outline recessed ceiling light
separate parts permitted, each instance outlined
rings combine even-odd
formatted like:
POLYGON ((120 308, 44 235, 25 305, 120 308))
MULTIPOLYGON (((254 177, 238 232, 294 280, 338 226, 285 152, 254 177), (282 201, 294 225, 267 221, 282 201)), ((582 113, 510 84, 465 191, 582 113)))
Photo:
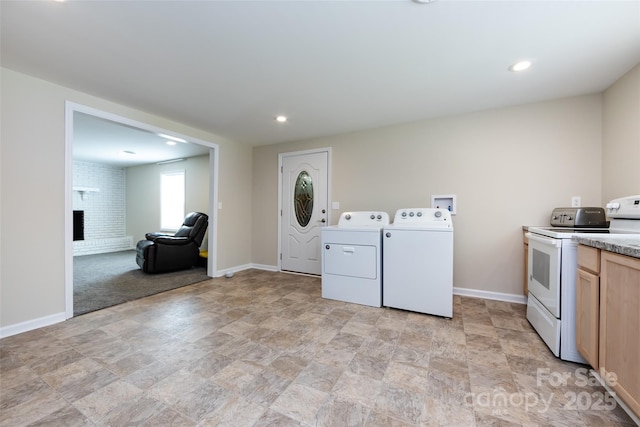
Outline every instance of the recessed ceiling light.
POLYGON ((516 72, 524 71, 525 70, 531 67, 532 63, 531 61, 525 60, 524 61, 520 61, 513 64, 509 67, 509 71, 516 72))
POLYGON ((174 141, 183 143, 187 143, 188 142, 184 139, 177 137, 165 134, 158 133, 157 135, 163 138, 165 138, 174 141))
POLYGON ((176 141, 168 140, 167 139, 166 144, 171 146, 175 146, 177 143, 176 141))
POLYGON ((277 122, 282 123, 287 122, 287 117, 282 115, 278 115, 280 116, 276 116, 275 119, 277 122))

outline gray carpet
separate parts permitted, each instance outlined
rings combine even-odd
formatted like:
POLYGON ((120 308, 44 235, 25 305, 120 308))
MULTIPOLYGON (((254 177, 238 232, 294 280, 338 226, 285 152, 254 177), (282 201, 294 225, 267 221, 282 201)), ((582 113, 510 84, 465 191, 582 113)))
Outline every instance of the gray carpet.
POLYGON ((140 270, 135 260, 136 255, 134 250, 94 255, 75 256, 73 260, 74 282, 74 317, 79 315, 158 293, 196 283, 209 279, 205 268, 197 267, 188 270, 159 274, 146 274, 140 270))

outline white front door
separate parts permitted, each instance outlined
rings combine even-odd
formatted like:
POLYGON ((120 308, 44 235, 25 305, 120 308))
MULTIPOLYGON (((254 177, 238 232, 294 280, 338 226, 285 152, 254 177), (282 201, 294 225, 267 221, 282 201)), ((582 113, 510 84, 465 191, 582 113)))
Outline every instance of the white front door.
POLYGON ((328 151, 303 154, 282 155, 281 172, 282 176, 281 237, 281 270, 319 275, 321 274, 321 242, 320 231, 323 226, 327 225, 328 217, 328 151))

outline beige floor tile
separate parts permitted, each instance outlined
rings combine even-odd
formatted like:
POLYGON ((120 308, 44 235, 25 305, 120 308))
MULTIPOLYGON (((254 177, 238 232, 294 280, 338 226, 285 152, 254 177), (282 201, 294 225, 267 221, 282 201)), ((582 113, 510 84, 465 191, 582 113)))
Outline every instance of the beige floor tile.
POLYGON ((251 426, 256 423, 265 412, 266 408, 254 402, 238 396, 233 396, 227 400, 219 408, 203 417, 201 424, 205 426, 209 425, 222 427, 225 426, 231 427, 240 426, 251 426))
POLYGON ((335 366, 322 363, 315 361, 313 361, 307 365, 297 377, 294 382, 312 387, 317 390, 324 392, 328 392, 331 390, 343 371, 343 370, 335 366))
POLYGON ((288 417, 307 424, 312 424, 318 411, 328 396, 328 393, 320 391, 307 385, 296 383, 294 382, 281 394, 271 406, 271 409, 280 413, 288 417))
POLYGON ((351 402, 355 404, 370 408, 374 407, 375 400, 381 389, 382 381, 376 380, 368 376, 356 374, 346 371, 339 378, 331 390, 331 394, 341 400, 351 402))
POLYGON ((390 362, 384 375, 383 381, 387 384, 392 385, 396 387, 403 388, 419 395, 423 394, 427 388, 428 380, 428 369, 403 363, 391 361, 393 362, 390 362))
POLYGON ((331 427, 360 426, 364 425, 371 408, 349 400, 341 400, 339 396, 334 396, 325 402, 319 410, 314 421, 314 425, 320 426, 331 427))
POLYGON ((424 395, 413 393, 403 388, 384 383, 375 401, 374 410, 379 413, 384 414, 390 417, 412 425, 418 424, 423 418, 425 414, 424 399, 424 395))
POLYGON ((109 412, 113 409, 119 406, 127 403, 138 398, 144 391, 127 382, 120 380, 111 383, 76 401, 72 404, 93 422, 98 422, 109 412))
POLYGON ((367 376, 375 380, 382 380, 389 364, 388 360, 376 358, 365 354, 357 353, 356 354, 347 367, 347 371, 355 374, 367 376))

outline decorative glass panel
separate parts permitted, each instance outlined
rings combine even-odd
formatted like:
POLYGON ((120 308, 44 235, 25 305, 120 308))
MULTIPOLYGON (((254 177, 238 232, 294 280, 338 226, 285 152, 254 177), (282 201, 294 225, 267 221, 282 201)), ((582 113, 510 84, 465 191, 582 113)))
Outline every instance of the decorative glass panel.
POLYGON ((312 214, 314 199, 312 178, 306 171, 302 171, 298 176, 295 184, 294 195, 294 209, 297 221, 303 227, 307 226, 311 218, 312 214))

